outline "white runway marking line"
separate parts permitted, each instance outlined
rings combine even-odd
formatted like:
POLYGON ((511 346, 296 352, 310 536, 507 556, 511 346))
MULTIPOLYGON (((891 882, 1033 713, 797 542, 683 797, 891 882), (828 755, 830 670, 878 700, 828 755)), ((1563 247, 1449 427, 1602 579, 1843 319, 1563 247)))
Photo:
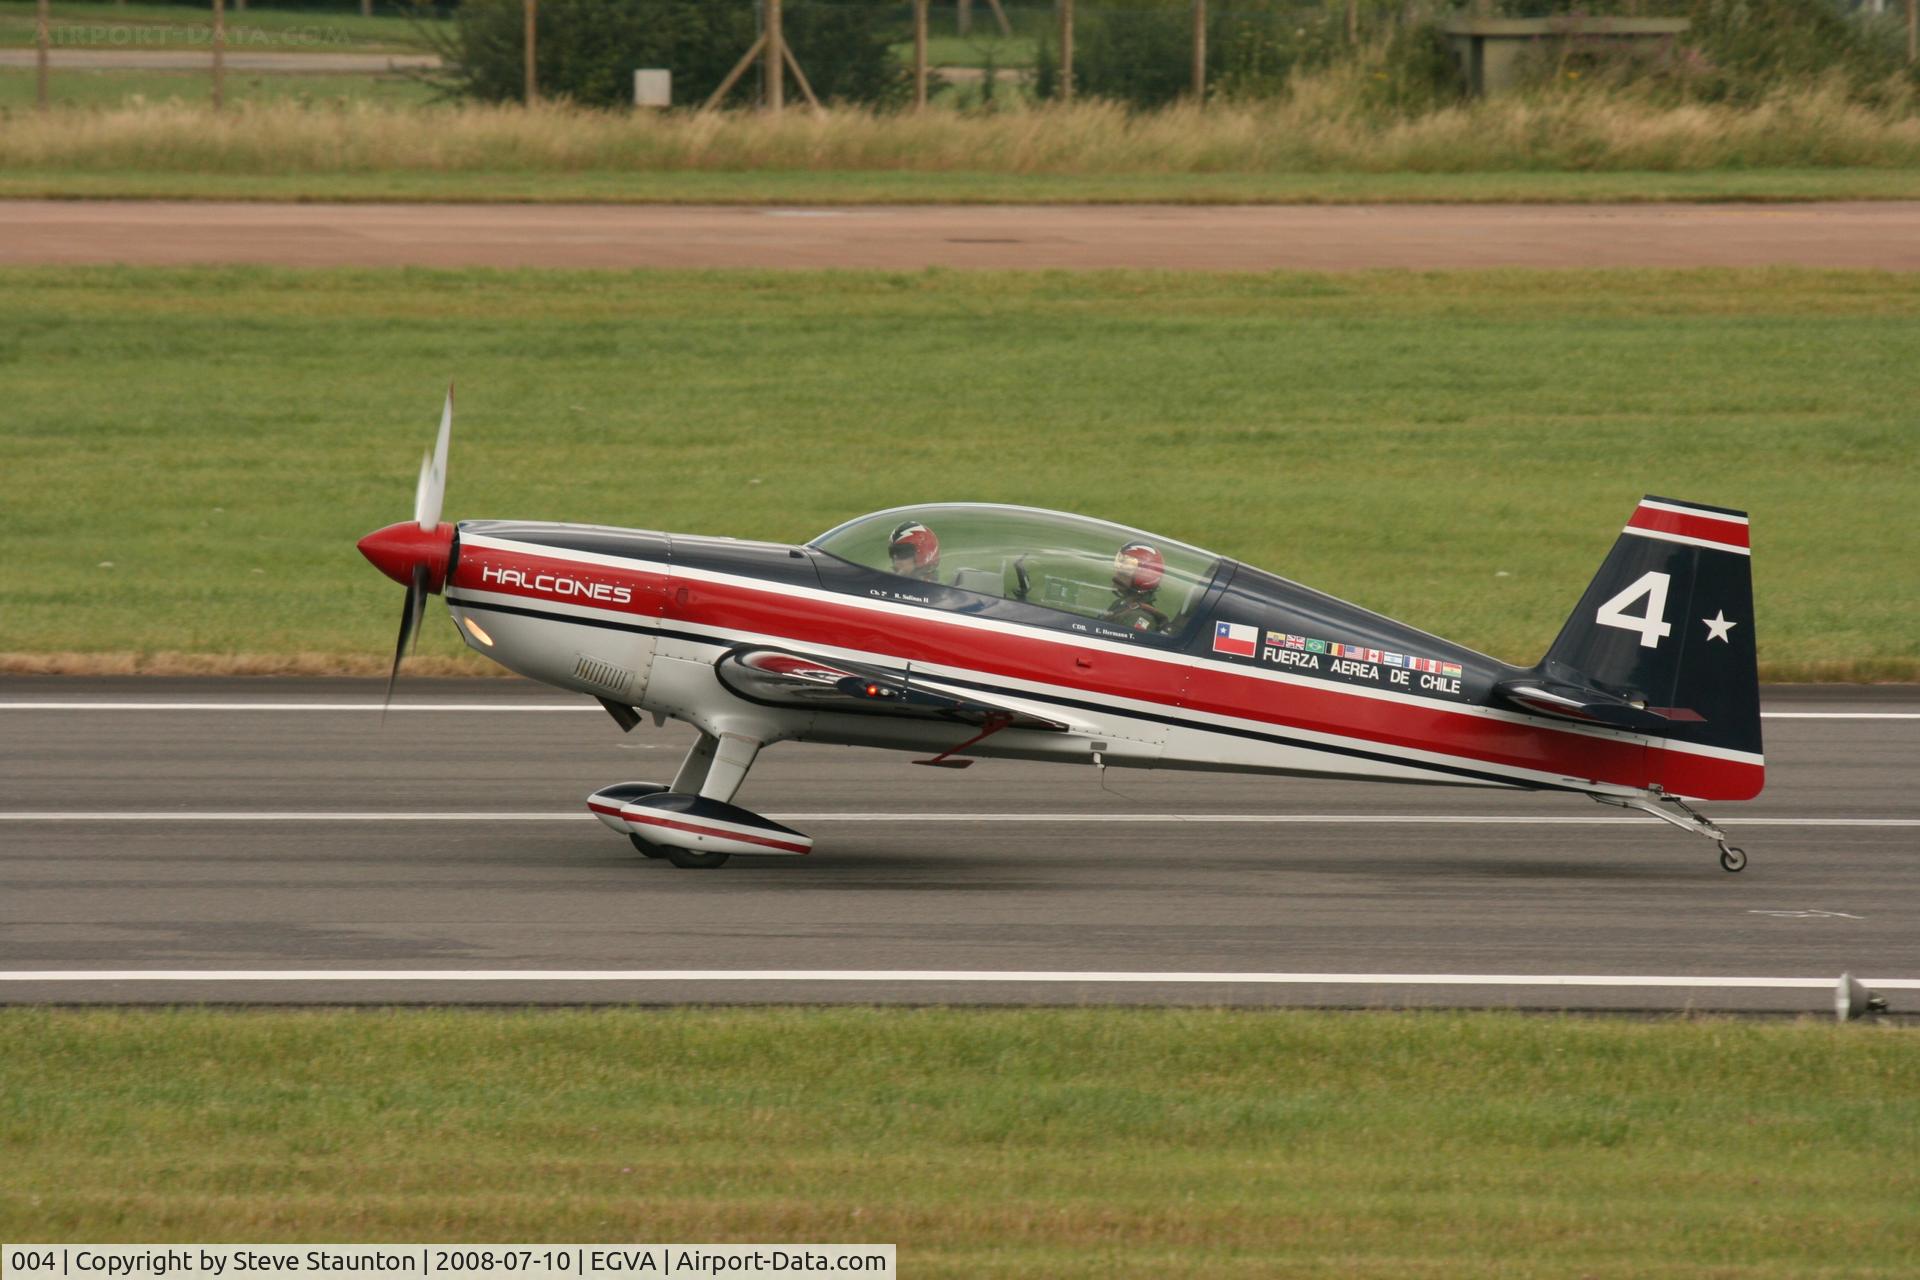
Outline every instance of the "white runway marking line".
MULTIPOLYGON (((1612 826, 1643 825, 1649 820, 1630 816, 1416 815, 1315 814, 1039 813, 800 812, 769 815, 777 821, 942 824, 995 823, 1087 824, 1124 823, 1235 825, 1405 825, 1612 826)), ((524 823, 598 821, 594 814, 584 811, 257 811, 0 811, 0 822, 79 823, 112 822, 281 822, 304 823, 351 822, 515 822, 524 823)), ((1920 818, 1749 817, 1716 820, 1721 827, 1750 826, 1867 828, 1920 828, 1920 818)))
MULTIPOLYGON (((1838 978, 1807 977, 1335 973, 897 970, 84 970, 0 971, 0 983, 56 982, 469 982, 658 983, 691 982, 1002 984, 1262 985, 1269 986, 1436 986, 1731 989, 1834 989, 1838 978)), ((1920 978, 1862 978, 1858 981, 1875 990, 1920 990, 1920 978)))
MULTIPOLYGON (((284 712, 313 711, 380 711, 383 704, 372 702, 97 701, 0 701, 0 711, 261 711, 284 712)), ((604 713, 598 705, 499 702, 495 703, 395 703, 390 712, 534 713, 604 713)), ((1762 712, 1762 720, 1920 720, 1920 712, 1762 712)))

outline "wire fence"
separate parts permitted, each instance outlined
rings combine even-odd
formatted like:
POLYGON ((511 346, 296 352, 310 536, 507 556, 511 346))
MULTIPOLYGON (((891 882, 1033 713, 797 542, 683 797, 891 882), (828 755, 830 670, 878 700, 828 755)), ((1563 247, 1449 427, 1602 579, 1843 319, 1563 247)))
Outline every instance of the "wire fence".
MULTIPOLYGON (((1142 105, 1220 93, 1250 95, 1279 90, 1294 71, 1435 19, 1545 19, 1588 24, 1607 19, 1686 18, 1711 0, 1120 0, 784 0, 703 0, 738 24, 740 56, 778 14, 796 49, 805 28, 855 31, 884 46, 895 83, 891 101, 972 107, 1003 97, 1109 96, 1142 105)), ((98 105, 171 99, 425 102, 444 92, 447 63, 470 56, 454 36, 483 9, 505 15, 493 44, 514 40, 523 9, 536 47, 531 59, 518 44, 502 55, 524 60, 535 83, 551 57, 562 75, 587 54, 552 29, 569 12, 598 9, 616 26, 644 22, 658 0, 0 0, 0 110, 52 104, 98 105)), ((1894 58, 1914 62, 1916 0, 1816 0, 1894 58)), ((768 102, 771 78, 813 86, 805 59, 769 59, 763 42, 757 58, 744 58, 729 103, 768 102)), ((685 55, 662 53, 677 105, 706 99, 717 76, 691 68, 685 55)), ((863 100, 859 93, 822 94, 863 100)))

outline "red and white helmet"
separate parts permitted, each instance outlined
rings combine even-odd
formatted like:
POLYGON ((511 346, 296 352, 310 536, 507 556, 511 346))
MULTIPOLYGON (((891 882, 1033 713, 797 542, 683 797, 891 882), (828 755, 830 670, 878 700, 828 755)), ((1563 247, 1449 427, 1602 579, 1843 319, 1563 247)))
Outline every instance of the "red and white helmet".
POLYGON ((931 529, 918 521, 906 521, 896 526, 889 538, 889 554, 896 572, 927 574, 937 569, 940 553, 939 540, 931 529))
POLYGON ((1113 586, 1123 592, 1144 595, 1153 592, 1162 581, 1165 571, 1163 556, 1150 545, 1136 542, 1125 546, 1117 553, 1114 563, 1113 586))

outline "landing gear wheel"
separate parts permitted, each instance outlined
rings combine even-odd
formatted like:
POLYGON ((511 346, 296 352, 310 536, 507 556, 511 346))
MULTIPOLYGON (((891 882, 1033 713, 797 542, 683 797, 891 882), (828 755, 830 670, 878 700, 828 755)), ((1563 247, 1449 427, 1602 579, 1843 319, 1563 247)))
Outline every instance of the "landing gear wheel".
POLYGON ((1742 849, 1730 846, 1723 842, 1719 845, 1720 851, 1719 861, 1724 870, 1731 873, 1738 872, 1744 869, 1747 863, 1747 857, 1742 849))
POLYGON ((629 839, 635 849, 646 858, 653 859, 658 859, 665 856, 664 850, 647 841, 636 833, 629 833, 629 839))
POLYGON ((720 867, 726 863, 732 854, 725 852, 702 852, 673 848, 668 848, 663 851, 663 855, 675 868, 690 869, 708 869, 720 867))

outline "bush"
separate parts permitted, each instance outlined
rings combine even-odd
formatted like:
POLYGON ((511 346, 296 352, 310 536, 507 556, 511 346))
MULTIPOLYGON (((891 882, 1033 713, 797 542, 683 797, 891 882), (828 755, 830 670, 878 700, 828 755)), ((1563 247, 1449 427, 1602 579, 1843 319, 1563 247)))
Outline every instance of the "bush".
POLYGON ((1691 25, 1684 44, 1702 60, 1688 85, 1694 95, 1712 100, 1753 103, 1786 82, 1806 82, 1837 75, 1858 93, 1874 97, 1888 81, 1914 78, 1897 48, 1879 39, 1857 19, 1846 17, 1828 0, 1692 0, 1688 13, 1691 25))
POLYGON ((1576 9, 1568 11, 1569 33, 1563 40, 1545 42, 1530 55, 1523 78, 1535 89, 1599 88, 1632 94, 1660 104, 1706 101, 1751 107, 1788 86, 1832 88, 1853 100, 1886 107, 1910 103, 1915 73, 1904 65, 1904 46, 1886 39, 1884 30, 1843 13, 1828 0, 1691 0, 1684 10, 1690 29, 1672 44, 1647 42, 1628 44, 1579 35, 1579 23, 1588 15, 1576 9))
POLYGON ((1460 103, 1467 95, 1467 83, 1439 22, 1427 21, 1399 25, 1383 40, 1365 50, 1361 58, 1368 77, 1361 83, 1364 105, 1388 116, 1406 118, 1460 103))
MULTIPOLYGON (((1208 6, 1207 73, 1209 96, 1239 99, 1277 96, 1296 69, 1327 64, 1347 49, 1344 8, 1333 4, 1300 5, 1296 0, 1242 0, 1208 6)), ((1158 7, 1086 12, 1075 22, 1075 93, 1149 109, 1166 105, 1189 93, 1192 81, 1191 0, 1159 0, 1158 7)), ((1036 66, 1035 91, 1042 99, 1059 95, 1059 59, 1053 31, 1041 39, 1036 66)))
MULTIPOLYGON (((697 105, 714 91, 756 38, 755 7, 750 0, 541 0, 538 11, 536 74, 542 95, 596 108, 631 105, 633 70, 647 66, 672 70, 676 103, 697 105)), ((908 88, 907 72, 891 54, 881 12, 803 0, 787 0, 784 27, 787 41, 820 99, 875 106, 891 105, 903 100, 908 88)), ((453 92, 483 101, 513 101, 523 94, 524 36, 522 0, 464 0, 449 32, 427 32, 446 64, 445 81, 453 92)), ((757 79, 750 69, 738 94, 750 93, 757 79)), ((789 75, 789 100, 801 96, 789 75)))

